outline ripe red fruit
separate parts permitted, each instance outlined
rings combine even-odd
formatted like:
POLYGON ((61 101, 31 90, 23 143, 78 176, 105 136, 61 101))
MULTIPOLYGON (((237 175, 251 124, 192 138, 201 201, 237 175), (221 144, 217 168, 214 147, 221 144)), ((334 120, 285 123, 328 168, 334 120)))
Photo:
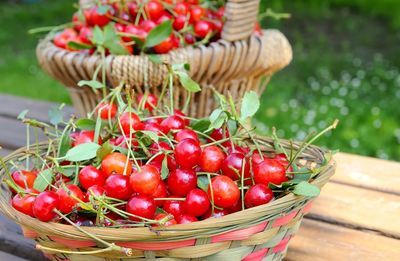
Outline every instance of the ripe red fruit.
POLYGON ((130 219, 136 221, 141 221, 140 217, 148 219, 152 219, 154 217, 156 210, 156 205, 154 201, 151 197, 144 195, 139 195, 131 198, 128 202, 126 206, 126 211, 131 214, 138 216, 139 217, 135 217, 129 216, 130 219))
POLYGON ((266 155, 262 155, 262 157, 258 151, 254 151, 252 155, 251 154, 251 158, 253 170, 255 166, 263 161, 264 158, 266 158, 266 155))
POLYGON ((269 183, 272 183, 276 185, 279 185, 289 179, 286 176, 286 174, 285 167, 276 160, 272 159, 265 159, 260 163, 253 167, 254 176, 254 180, 256 184, 263 184, 268 186, 269 183))
POLYGON ((160 18, 163 13, 164 9, 163 5, 160 2, 156 1, 149 1, 145 6, 145 10, 149 18, 154 21, 160 18))
POLYGON ((228 155, 224 161, 222 165, 222 170, 223 174, 229 177, 233 180, 239 180, 242 174, 242 168, 244 168, 244 178, 250 178, 250 165, 243 154, 241 153, 233 153, 229 155, 228 155))
POLYGON ((103 120, 113 119, 115 116, 117 112, 117 107, 115 104, 106 102, 102 102, 104 103, 100 103, 99 105, 96 109, 96 113, 99 114, 100 118, 103 120))
MULTIPOLYGON (((172 215, 176 218, 183 214, 184 210, 184 203, 183 201, 175 200, 165 200, 163 206, 163 210, 168 213, 172 215)), ((170 196, 170 198, 174 198, 177 196, 170 196)))
POLYGON ((200 163, 201 159, 201 150, 200 146, 197 142, 192 139, 185 139, 181 141, 175 146, 175 148, 174 153, 176 161, 178 165, 184 168, 192 168, 200 163))
POLYGON ((208 198, 207 193, 200 189, 195 189, 191 190, 186 196, 186 199, 184 203, 185 213, 188 214, 195 216, 200 216, 206 213, 210 206, 210 202, 208 198))
POLYGON ((36 196, 32 195, 26 194, 22 196, 20 194, 16 194, 12 199, 12 205, 16 210, 32 217, 35 217, 33 211, 33 205, 36 198, 36 196))
POLYGON ((190 22, 193 23, 201 20, 205 15, 206 14, 205 9, 199 6, 193 6, 190 12, 190 22))
POLYGON ((184 39, 187 44, 194 44, 196 41, 195 37, 191 34, 190 33, 186 33, 184 36, 184 39))
POLYGON ((217 146, 213 145, 205 148, 204 149, 201 156, 201 160, 200 165, 203 171, 207 172, 211 172, 215 173, 219 171, 220 170, 225 158, 225 155, 223 151, 217 146))
POLYGON ((73 209, 79 202, 79 201, 73 198, 72 195, 77 198, 81 200, 85 199, 84 198, 84 194, 78 186, 72 184, 68 184, 64 186, 67 188, 65 190, 63 186, 62 186, 58 188, 57 192, 56 192, 60 200, 58 209, 63 213, 65 214, 70 213, 73 209))
POLYGON ((176 219, 179 225, 180 224, 186 224, 196 222, 199 220, 194 216, 186 214, 182 214, 184 215, 181 215, 177 217, 176 218, 176 219))
POLYGON ((148 20, 143 20, 139 25, 142 30, 147 33, 151 31, 153 28, 157 26, 157 25, 154 21, 148 20))
MULTIPOLYGON (((160 182, 156 189, 151 196, 151 197, 155 199, 158 198, 166 198, 168 194, 167 193, 167 188, 165 183, 164 182, 160 182)), ((159 207, 161 207, 164 203, 164 201, 162 200, 155 200, 156 205, 159 207)))
POLYGON ((135 113, 131 112, 126 112, 122 114, 120 118, 120 131, 126 135, 127 136, 135 131, 139 130, 143 130, 144 125, 143 124, 140 120, 140 119, 135 113))
MULTIPOLYGON (((95 134, 95 132, 90 130, 83 130, 77 133, 71 134, 72 140, 73 138, 73 143, 72 145, 73 147, 81 144, 87 143, 94 142, 95 134)), ((98 144, 102 144, 102 140, 100 136, 99 136, 98 140, 98 144)))
POLYGON ((140 194, 151 195, 157 190, 157 188, 161 182, 161 177, 159 172, 156 167, 149 165, 145 165, 140 168, 140 170, 133 172, 131 176, 130 177, 130 185, 132 189, 136 192, 140 194))
POLYGON ((185 15, 178 15, 178 16, 174 18, 173 27, 175 30, 179 31, 184 28, 185 24, 186 24, 187 18, 185 15))
POLYGON ((212 209, 210 207, 207 212, 203 215, 203 219, 213 218, 217 218, 230 214, 230 212, 229 211, 224 209, 222 210, 216 209, 215 207, 214 212, 215 213, 212 213, 212 209))
POLYGON ((79 32, 82 28, 84 24, 80 19, 78 14, 77 12, 73 14, 72 19, 73 25, 75 30, 79 32))
POLYGON ((173 115, 166 118, 161 122, 161 126, 163 126, 168 132, 171 130, 180 130, 185 128, 185 122, 181 117, 174 115, 173 115))
POLYGON ((162 163, 162 162, 166 156, 167 158, 167 164, 170 171, 172 171, 176 169, 176 162, 174 158, 170 155, 165 155, 164 153, 168 152, 166 151, 171 151, 172 149, 168 143, 164 142, 160 142, 158 143, 154 143, 150 145, 150 152, 154 155, 160 152, 163 152, 163 154, 161 154, 155 157, 153 161, 154 162, 158 162, 162 163))
POLYGON ((226 208, 232 207, 240 198, 240 192, 238 187, 234 181, 228 177, 223 175, 212 178, 211 183, 208 187, 208 195, 210 200, 214 200, 214 204, 219 207, 226 208), (212 193, 211 191, 212 188, 212 193))
POLYGON ((156 45, 153 47, 156 53, 160 54, 164 54, 167 53, 174 48, 174 38, 173 36, 169 36, 169 37, 160 43, 156 45))
MULTIPOLYGON (((137 36, 140 34, 140 30, 138 26, 130 24, 125 27, 123 31, 124 33, 132 35, 137 36)), ((127 36, 123 36, 122 39, 123 41, 128 42, 132 41, 133 40, 132 37, 127 36)))
POLYGON ((152 94, 148 94, 145 101, 142 101, 144 97, 144 95, 139 95, 137 99, 137 102, 139 106, 142 106, 139 108, 143 108, 149 110, 151 113, 156 106, 157 106, 158 102, 157 98, 156 96, 152 94))
POLYGON ((144 130, 149 131, 151 131, 156 133, 160 136, 162 136, 162 133, 167 134, 167 132, 164 127, 163 127, 158 123, 151 122, 147 123, 147 121, 144 126, 144 130))
POLYGON ((211 31, 212 33, 212 26, 209 22, 205 21, 197 21, 194 27, 194 31, 197 36, 201 38, 205 38, 211 31))
POLYGON ((79 33, 79 37, 80 41, 86 44, 87 44, 91 45, 92 43, 91 39, 93 34, 93 33, 92 29, 86 26, 82 27, 79 33))
POLYGON ((103 195, 105 194, 105 190, 102 186, 96 185, 92 185, 94 186, 89 187, 87 190, 86 196, 85 194, 86 199, 89 199, 92 195, 93 194, 98 197, 103 195))
POLYGON ((87 23, 93 26, 97 26, 102 27, 106 25, 110 22, 110 20, 109 16, 113 15, 112 14, 110 10, 107 11, 106 14, 99 14, 97 6, 90 8, 89 10, 90 14, 86 17, 87 21, 87 23))
POLYGON ((174 10, 174 12, 178 15, 186 16, 189 11, 189 5, 186 3, 176 3, 176 4, 173 10, 174 10))
POLYGON ((267 187, 266 185, 262 184, 257 184, 253 186, 246 192, 244 199, 244 201, 246 208, 249 208, 265 204, 272 200, 273 198, 273 194, 272 190, 267 187))
POLYGON ((79 177, 79 182, 84 189, 86 190, 90 187, 95 185, 102 186, 104 185, 106 177, 104 173, 93 166, 89 165, 90 166, 86 166, 79 172, 78 179, 79 177))
POLYGON ((128 1, 127 6, 129 13, 132 17, 136 17, 138 10, 138 4, 134 1, 130 2, 129 3, 128 1))
POLYGON ((22 188, 29 189, 27 188, 32 188, 36 179, 37 175, 37 173, 30 171, 25 170, 22 170, 18 171, 14 171, 11 175, 16 185, 20 186, 22 188))
POLYGON ((177 170, 171 172, 168 178, 168 190, 173 194, 179 196, 184 196, 191 190, 197 187, 197 176, 195 172, 193 170, 189 169, 175 169, 177 170))
MULTIPOLYGON (((173 218, 169 220, 168 221, 161 225, 157 224, 152 225, 154 226, 169 226, 177 224, 177 221, 173 218)), ((161 213, 157 215, 154 218, 154 220, 162 220, 168 216, 168 215, 164 213, 161 213)))
POLYGON ((133 192, 129 184, 129 177, 123 175, 117 174, 108 177, 105 182, 104 188, 107 196, 112 197, 118 199, 125 200, 129 199, 133 192))
POLYGON ((185 125, 190 125, 190 120, 186 118, 188 116, 180 110, 176 109, 174 109, 174 115, 179 117, 184 120, 185 125))
POLYGON ((130 175, 132 172, 132 166, 131 162, 127 160, 127 156, 121 153, 117 152, 113 152, 105 157, 102 161, 101 164, 101 171, 107 176, 109 176, 113 174, 121 174, 130 175))
POLYGON ((184 140, 185 139, 191 139, 197 142, 197 143, 201 143, 200 142, 198 135, 192 130, 188 129, 184 129, 182 130, 177 132, 174 136, 175 140, 178 142, 180 142, 184 140))
POLYGON ((59 199, 58 195, 54 192, 50 191, 46 191, 41 193, 37 196, 33 205, 33 212, 35 217, 41 221, 46 222, 47 222, 55 218, 57 215, 54 211, 54 209, 58 209, 59 205, 59 199))

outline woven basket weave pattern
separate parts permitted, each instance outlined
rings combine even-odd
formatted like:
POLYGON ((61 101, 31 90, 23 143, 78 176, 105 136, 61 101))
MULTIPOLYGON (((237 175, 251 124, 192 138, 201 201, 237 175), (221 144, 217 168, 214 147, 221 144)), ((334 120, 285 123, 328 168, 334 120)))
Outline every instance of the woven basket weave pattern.
MULTIPOLYGON (((146 228, 115 229, 105 228, 85 227, 84 229, 102 239, 133 250, 132 256, 128 257, 119 252, 108 252, 98 253, 90 256, 90 260, 219 260, 241 260, 252 261, 265 259, 269 260, 280 260, 284 257, 290 238, 294 236, 300 224, 303 215, 309 211, 311 199, 288 194, 267 204, 235 213, 219 218, 188 224, 162 228, 154 228, 158 233, 146 228)), ((99 250, 105 247, 99 245, 91 238, 71 226, 55 223, 44 223, 23 214, 13 209, 10 205, 10 198, 11 194, 7 186, 2 182, 2 192, 0 196, 0 208, 4 214, 21 224, 27 237, 34 238, 40 245, 61 250, 86 251, 99 250)), ((323 151, 316 147, 312 146, 305 150, 301 157, 307 164, 320 165, 324 161, 323 151)), ((332 161, 326 169, 321 172, 312 183, 321 188, 335 171, 335 165, 332 161)), ((62 254, 49 251, 47 253, 55 260, 88 260, 88 256, 73 254, 62 254)), ((6 161, 12 160, 17 161, 22 156, 23 148, 5 158, 6 161)), ((269 139, 258 139, 268 146, 261 149, 271 148, 273 141, 269 139)), ((5 171, 1 168, 0 173, 2 181, 5 177, 5 171)), ((289 148, 290 142, 284 142, 284 146, 289 148)), ((44 143, 40 149, 44 151, 46 147, 44 143)), ((294 146, 298 148, 299 144, 295 143, 294 146)))

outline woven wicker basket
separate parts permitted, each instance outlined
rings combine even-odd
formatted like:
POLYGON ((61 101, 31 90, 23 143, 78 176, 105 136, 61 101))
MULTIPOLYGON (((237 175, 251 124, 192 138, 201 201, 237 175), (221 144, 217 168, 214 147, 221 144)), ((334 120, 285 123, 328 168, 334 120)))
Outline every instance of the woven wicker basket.
MULTIPOLYGON (((48 256, 54 260, 69 260, 73 261, 94 260, 158 260, 162 261, 193 260, 208 260, 229 261, 244 260, 248 261, 269 260, 281 260, 286 253, 288 242, 295 234, 305 213, 309 211, 312 199, 288 193, 288 194, 267 204, 221 217, 183 225, 175 225, 170 227, 149 229, 144 227, 123 229, 83 227, 85 231, 89 232, 106 241, 129 249, 130 257, 118 251, 93 253, 90 255, 57 253, 53 251, 46 251, 48 256)), ((2 212, 22 226, 25 236, 35 239, 39 245, 64 251, 98 251, 105 248, 85 234, 71 226, 57 223, 44 223, 23 214, 13 209, 10 205, 10 199, 11 193, 6 185, 1 182, 0 208, 2 212)), ((301 154, 301 160, 307 164, 312 164, 318 166, 322 164, 324 151, 312 145, 301 154)), ((328 166, 311 182, 321 188, 334 173, 336 163, 330 162, 328 166)), ((14 159, 15 163, 21 156, 24 149, 20 149, 5 158, 6 162, 14 159)), ((262 148, 265 152, 272 147, 272 140, 257 138, 261 142, 268 145, 262 148)), ((4 169, 0 169, 0 178, 4 182, 5 174, 4 169)), ((288 142, 282 142, 288 149, 292 144, 288 142)), ((48 145, 42 144, 40 149, 44 150, 48 145)), ((299 144, 295 143, 294 147, 298 148, 299 144)))

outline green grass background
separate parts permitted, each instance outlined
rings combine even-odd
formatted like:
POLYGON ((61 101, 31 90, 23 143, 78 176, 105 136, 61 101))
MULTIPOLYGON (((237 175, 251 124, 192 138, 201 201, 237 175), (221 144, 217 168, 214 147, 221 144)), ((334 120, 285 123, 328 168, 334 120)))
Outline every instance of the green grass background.
MULTIPOLYGON (((277 21, 267 17, 262 23, 264 28, 278 28, 287 36, 293 47, 294 59, 290 66, 273 77, 261 101, 261 108, 254 121, 260 133, 269 134, 273 125, 279 129, 278 135, 284 138, 302 139, 307 133, 325 128, 337 117, 341 122, 336 130, 320 140, 319 145, 343 151, 389 159, 400 160, 400 75, 399 71, 400 61, 400 2, 396 0, 324 0, 262 0, 262 11, 268 7, 277 12, 288 12, 292 14, 292 19, 277 21)), ((27 35, 27 29, 43 26, 60 24, 70 19, 74 1, 68 0, 41 0, 24 2, 15 1, 0 1, 0 92, 58 102, 70 102, 68 95, 63 87, 43 73, 37 64, 34 50, 39 36, 27 35)))

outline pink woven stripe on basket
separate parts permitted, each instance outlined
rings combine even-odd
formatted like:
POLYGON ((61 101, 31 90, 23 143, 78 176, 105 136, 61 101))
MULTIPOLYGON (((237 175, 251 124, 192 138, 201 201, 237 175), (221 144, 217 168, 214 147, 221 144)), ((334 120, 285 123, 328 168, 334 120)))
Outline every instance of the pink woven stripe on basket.
POLYGON ((305 205, 302 210, 302 213, 306 214, 307 213, 311 211, 313 205, 313 201, 311 201, 305 205))
POLYGON ((64 245, 71 248, 82 248, 95 246, 97 245, 94 241, 86 240, 85 241, 79 240, 67 239, 55 236, 48 236, 50 239, 56 242, 64 245))
POLYGON ((279 227, 284 225, 288 223, 295 217, 298 212, 299 211, 294 211, 289 214, 279 218, 277 218, 273 224, 273 227, 279 227))
POLYGON ((291 236, 287 237, 281 240, 278 244, 278 245, 275 246, 272 251, 273 251, 273 253, 283 252, 286 248, 287 244, 288 244, 290 239, 291 239, 291 236))
POLYGON ((174 242, 143 242, 145 243, 138 242, 120 242, 116 243, 117 245, 128 248, 132 248, 142 250, 166 250, 184 247, 191 246, 195 245, 196 240, 195 239, 191 239, 191 240, 178 241, 174 242))
POLYGON ((268 248, 264 248, 264 249, 259 250, 250 254, 241 260, 244 261, 262 261, 262 260, 266 255, 268 252, 268 248))
POLYGON ((257 225, 247 228, 234 231, 225 233, 220 235, 214 236, 211 241, 213 243, 221 242, 221 241, 242 240, 246 239, 252 235, 264 231, 265 228, 268 222, 264 222, 257 225))
POLYGON ((32 230, 27 229, 23 227, 22 226, 22 231, 24 236, 31 239, 35 239, 35 238, 39 237, 38 233, 32 230))

